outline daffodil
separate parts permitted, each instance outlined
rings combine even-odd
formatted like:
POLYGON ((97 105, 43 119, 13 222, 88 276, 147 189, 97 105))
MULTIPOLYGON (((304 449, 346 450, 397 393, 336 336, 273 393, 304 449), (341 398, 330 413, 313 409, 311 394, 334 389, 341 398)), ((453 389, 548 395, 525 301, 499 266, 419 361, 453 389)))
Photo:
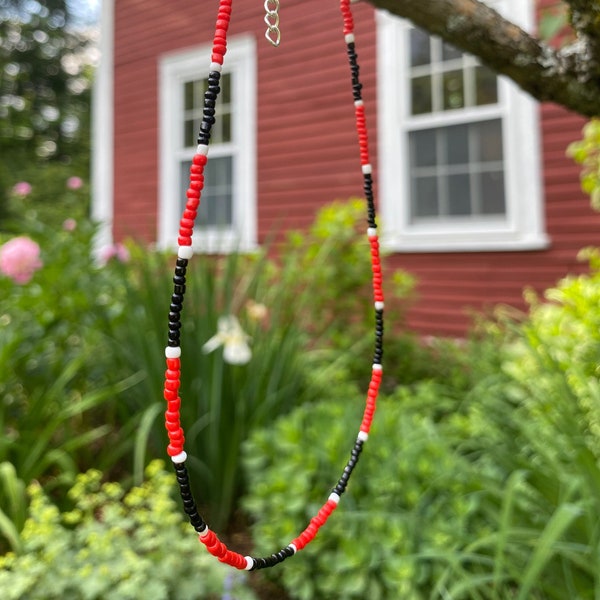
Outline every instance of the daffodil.
POLYGON ((249 345, 250 336, 245 333, 236 317, 232 315, 228 315, 219 317, 218 322, 217 333, 212 337, 203 345, 202 349, 204 353, 209 353, 217 349, 218 347, 223 346, 223 357, 224 361, 230 364, 239 365, 247 364, 250 360, 252 355, 249 345))

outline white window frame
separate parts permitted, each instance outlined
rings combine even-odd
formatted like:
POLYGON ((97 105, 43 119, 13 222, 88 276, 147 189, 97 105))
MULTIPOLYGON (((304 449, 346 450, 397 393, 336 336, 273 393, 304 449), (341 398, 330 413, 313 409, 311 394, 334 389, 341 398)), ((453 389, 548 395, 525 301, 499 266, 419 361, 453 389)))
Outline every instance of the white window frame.
MULTIPOLYGON (((232 142, 225 144, 209 146, 208 158, 225 155, 233 157, 233 226, 229 228, 196 227, 193 238, 193 248, 199 252, 218 253, 255 250, 257 242, 256 191, 256 51, 254 38, 248 34, 228 39, 228 48, 224 61, 223 72, 232 73, 231 107, 232 111, 232 142)), ((158 247, 165 249, 176 249, 182 200, 179 182, 181 160, 191 159, 195 150, 183 149, 183 95, 185 82, 207 77, 210 59, 211 45, 204 45, 165 55, 159 61, 159 166, 160 176, 158 218, 158 247)))
MULTIPOLYGON (((498 77, 499 104, 463 109, 436 114, 410 115, 409 60, 410 55, 409 34, 412 23, 379 10, 376 15, 377 29, 378 103, 379 194, 383 229, 382 243, 387 250, 398 252, 503 251, 540 249, 549 246, 544 227, 538 109, 537 103, 505 78, 498 77), (496 219, 485 218, 451 219, 433 222, 410 222, 410 189, 408 139, 410 131, 498 117, 502 118, 505 177, 506 216, 496 219)), ((532 29, 534 15, 530 0, 509 0, 510 18, 526 29, 532 29)))

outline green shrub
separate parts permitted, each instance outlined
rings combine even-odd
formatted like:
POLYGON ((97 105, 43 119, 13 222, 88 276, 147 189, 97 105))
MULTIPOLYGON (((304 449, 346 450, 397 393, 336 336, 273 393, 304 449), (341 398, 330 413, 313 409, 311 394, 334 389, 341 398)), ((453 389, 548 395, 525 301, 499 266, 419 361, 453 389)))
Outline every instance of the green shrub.
MULTIPOLYGON (((324 207, 308 234, 292 233, 287 251, 281 253, 278 265, 261 253, 251 256, 234 254, 224 257, 194 256, 187 269, 186 302, 181 318, 182 374, 182 417, 193 484, 200 504, 206 507, 211 524, 218 529, 224 527, 245 487, 240 461, 242 443, 254 430, 270 426, 274 419, 305 401, 316 398, 333 384, 355 376, 364 379, 365 352, 372 341, 367 334, 373 328, 373 311, 371 299, 369 249, 364 231, 357 232, 356 223, 364 214, 364 202, 352 201, 324 207), (252 359, 245 365, 230 365, 222 350, 205 355, 202 346, 217 333, 219 317, 235 315, 251 339, 252 359)), ((165 409, 162 399, 148 405, 148 398, 158 397, 163 385, 168 303, 172 290, 170 258, 159 255, 137 255, 134 250, 128 294, 130 307, 128 317, 112 334, 117 342, 115 372, 125 364, 129 372, 144 372, 146 379, 123 398, 136 411, 145 411, 137 442, 136 474, 141 472, 148 443, 151 454, 164 453, 166 434, 158 416, 165 409)))
MULTIPOLYGON (((492 527, 482 509, 498 493, 499 481, 492 469, 482 470, 455 450, 459 438, 451 426, 437 424, 426 409, 440 403, 438 385, 424 384, 417 389, 413 400, 405 389, 394 399, 381 399, 373 429, 353 478, 336 511, 313 543, 292 559, 295 563, 273 572, 294 599, 366 598, 399 598, 414 600, 427 598, 450 564, 472 564, 476 570, 485 569, 490 557, 467 551, 474 538, 491 535, 492 527)), ((245 453, 251 491, 243 504, 255 520, 254 535, 261 553, 270 553, 288 542, 302 530, 335 485, 344 465, 360 421, 360 408, 356 392, 348 388, 316 405, 302 407, 277 423, 273 430, 254 435, 245 453)))
MULTIPOLYGON (((308 230, 289 232, 281 256, 283 266, 278 285, 284 290, 289 317, 299 323, 311 335, 311 346, 319 349, 323 362, 334 361, 340 377, 365 384, 365 366, 369 366, 374 320, 371 281, 370 247, 366 234, 366 205, 365 200, 354 198, 344 202, 338 201, 326 205, 317 212, 314 222, 308 230)), ((391 381, 383 383, 392 387, 395 381, 413 381, 421 377, 430 363, 415 338, 402 329, 405 312, 413 298, 415 280, 408 272, 388 269, 384 255, 382 261, 386 299, 386 323, 390 334, 386 342, 386 353, 393 368, 389 373, 391 381)))
POLYGON ((69 493, 73 506, 70 511, 61 513, 51 502, 37 483, 31 484, 28 490, 31 500, 26 523, 21 535, 23 551, 0 556, 0 589, 5 600, 27 598, 33 600, 71 599, 152 600, 175 598, 184 600, 222 598, 227 592, 240 600, 252 600, 256 596, 244 584, 244 576, 219 563, 205 551, 188 525, 183 522, 179 508, 170 496, 175 484, 173 476, 165 474, 160 461, 149 464, 146 482, 126 492, 118 483, 101 483, 101 473, 94 470, 80 475, 69 493))
MULTIPOLYGON (((339 507, 315 542, 293 559, 299 566, 272 572, 293 598, 386 598, 470 600, 596 598, 599 589, 600 534, 596 517, 600 512, 600 386, 597 373, 597 324, 594 309, 598 292, 597 273, 564 281, 547 295, 555 302, 533 306, 530 319, 520 325, 512 324, 506 334, 483 338, 465 347, 465 363, 471 362, 470 387, 459 377, 459 390, 434 382, 423 382, 412 389, 400 388, 391 399, 381 399, 373 430, 353 479, 339 507)), ((261 553, 269 553, 287 543, 305 527, 338 479, 354 437, 353 426, 358 426, 361 408, 352 399, 358 395, 352 389, 340 388, 323 397, 319 404, 302 407, 278 422, 274 430, 254 435, 246 450, 250 493, 243 503, 255 521, 254 532, 261 553)))
POLYGON ((568 146, 567 153, 576 163, 582 165, 581 178, 581 188, 586 194, 590 195, 592 208, 600 211, 600 120, 596 119, 591 119, 584 127, 582 132, 583 136, 582 139, 572 143, 568 146))

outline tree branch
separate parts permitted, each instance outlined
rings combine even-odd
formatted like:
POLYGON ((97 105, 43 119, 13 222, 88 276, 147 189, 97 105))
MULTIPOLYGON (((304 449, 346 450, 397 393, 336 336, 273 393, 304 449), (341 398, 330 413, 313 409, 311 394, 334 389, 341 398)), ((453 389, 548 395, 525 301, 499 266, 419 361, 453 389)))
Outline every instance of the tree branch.
MULTIPOLYGON (((366 0, 374 6, 411 21, 416 25, 464 51, 476 56, 485 64, 498 73, 507 76, 528 93, 540 101, 551 101, 586 116, 600 116, 600 79, 595 68, 600 58, 600 54, 588 39, 584 45, 579 37, 578 42, 558 52, 500 15, 497 11, 477 0, 366 0)), ((597 42, 600 37, 600 8, 588 9, 589 0, 566 0, 577 23, 576 31, 597 42)))

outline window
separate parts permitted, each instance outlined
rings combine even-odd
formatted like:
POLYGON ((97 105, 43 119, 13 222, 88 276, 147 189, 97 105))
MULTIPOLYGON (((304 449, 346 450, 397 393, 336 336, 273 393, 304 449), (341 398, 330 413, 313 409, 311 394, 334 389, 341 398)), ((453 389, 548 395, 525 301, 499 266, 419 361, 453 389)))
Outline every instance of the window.
MULTIPOLYGON (((216 106, 216 121, 212 128, 208 163, 205 170, 205 182, 193 238, 194 247, 199 251, 216 252, 251 249, 256 245, 255 104, 255 50, 253 38, 243 36, 229 42, 220 84, 221 89, 216 106)), ((160 169, 161 175, 158 240, 161 247, 175 247, 180 217, 186 201, 190 163, 197 147, 197 137, 203 113, 204 93, 207 86, 207 71, 211 48, 205 46, 164 57, 160 65, 160 169)))
MULTIPOLYGON (((535 249, 547 245, 543 229, 536 104, 509 82, 498 77, 474 58, 396 17, 380 11, 378 15, 378 48, 380 201, 384 231, 383 242, 389 249, 399 251, 467 251, 535 249)), ((511 0, 511 18, 524 24, 527 1, 511 0)))

